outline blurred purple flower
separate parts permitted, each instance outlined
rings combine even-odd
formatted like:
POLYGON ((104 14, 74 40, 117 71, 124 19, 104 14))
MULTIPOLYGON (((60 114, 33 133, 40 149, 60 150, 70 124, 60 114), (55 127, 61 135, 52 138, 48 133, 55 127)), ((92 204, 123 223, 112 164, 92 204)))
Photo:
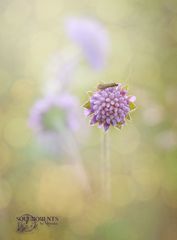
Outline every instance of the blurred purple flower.
POLYGON ((111 125, 120 128, 125 124, 125 120, 130 119, 129 112, 136 108, 133 102, 137 99, 136 98, 135 96, 129 96, 128 97, 126 88, 121 87, 121 84, 117 84, 113 83, 114 84, 100 84, 97 91, 93 93, 93 94, 90 98, 90 100, 83 106, 86 108, 85 111, 86 116, 91 116, 92 118, 90 124, 93 125, 97 123, 99 124, 99 127, 104 127, 104 130, 107 131, 111 125))
POLYGON ((95 20, 88 18, 84 18, 70 17, 66 22, 66 29, 67 33, 72 40, 77 44, 79 45, 88 61, 92 67, 96 69, 100 69, 104 67, 105 65, 109 49, 110 42, 108 33, 107 32, 103 25, 99 22, 95 20))
POLYGON ((77 132, 77 135, 79 135, 78 130, 83 126, 81 117, 80 113, 80 104, 75 97, 66 93, 64 93, 59 95, 47 96, 42 99, 37 101, 31 110, 29 120, 29 125, 37 135, 37 139, 44 149, 51 153, 56 154, 66 153, 70 158, 70 162, 75 165, 75 170, 79 178, 83 185, 88 191, 90 187, 88 181, 86 172, 82 164, 79 150, 74 133, 77 132))
POLYGON ((79 127, 78 114, 78 107, 79 105, 76 98, 71 95, 67 94, 62 94, 64 95, 56 96, 48 96, 36 102, 36 103, 31 110, 31 111, 29 119, 29 123, 30 127, 34 130, 35 133, 44 133, 49 134, 63 131, 66 127, 69 130, 73 131, 77 131, 79 127))

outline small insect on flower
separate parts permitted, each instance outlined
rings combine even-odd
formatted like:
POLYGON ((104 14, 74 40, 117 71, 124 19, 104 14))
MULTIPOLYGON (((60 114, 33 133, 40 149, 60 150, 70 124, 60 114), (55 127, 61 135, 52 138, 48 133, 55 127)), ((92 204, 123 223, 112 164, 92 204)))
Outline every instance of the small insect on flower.
POLYGON ((127 90, 127 86, 122 87, 120 83, 109 83, 107 84, 99 84, 96 91, 92 93, 93 92, 89 92, 90 97, 89 100, 83 106, 85 109, 85 114, 86 116, 90 116, 91 118, 90 124, 93 125, 97 123, 99 127, 103 127, 105 131, 109 130, 110 125, 120 129, 125 123, 126 119, 130 120, 130 112, 134 110, 135 110, 136 106, 133 101, 137 100, 135 96, 129 96, 127 90))

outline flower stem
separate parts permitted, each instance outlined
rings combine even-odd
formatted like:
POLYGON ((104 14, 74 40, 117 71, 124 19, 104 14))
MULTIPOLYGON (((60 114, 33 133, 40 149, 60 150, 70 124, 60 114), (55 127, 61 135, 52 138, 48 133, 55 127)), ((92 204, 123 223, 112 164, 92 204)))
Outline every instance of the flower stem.
POLYGON ((76 173, 80 180, 80 182, 83 187, 87 192, 91 192, 91 189, 88 176, 86 170, 83 165, 82 160, 82 159, 78 145, 76 142, 72 133, 66 129, 65 128, 64 134, 62 138, 62 142, 60 142, 60 146, 61 146, 63 151, 70 157, 70 162, 72 163, 76 173))
POLYGON ((102 153, 101 156, 102 156, 101 159, 101 178, 103 194, 106 198, 108 200, 110 200, 111 196, 111 184, 110 180, 111 174, 111 165, 110 161, 109 146, 109 138, 108 133, 104 133, 102 142, 101 153, 102 153))

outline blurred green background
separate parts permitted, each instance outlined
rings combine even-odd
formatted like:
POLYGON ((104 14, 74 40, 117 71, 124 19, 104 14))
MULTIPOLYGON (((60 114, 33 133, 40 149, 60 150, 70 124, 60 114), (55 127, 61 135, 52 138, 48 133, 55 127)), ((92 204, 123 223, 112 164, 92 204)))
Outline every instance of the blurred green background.
MULTIPOLYGON (((0 240, 30 239, 37 240, 53 240, 57 239, 68 240, 177 240, 177 117, 177 87, 176 83, 177 67, 177 1, 171 0, 140 1, 136 0, 43 0, 1 0, 0 5, 0 130, 0 240), (101 136, 103 132, 95 127, 90 127, 87 119, 83 118, 88 129, 85 139, 79 146, 82 158, 82 162, 88 175, 91 191, 84 191, 79 179, 73 172, 73 165, 69 163, 69 157, 65 154, 54 156, 37 146, 35 137, 27 123, 30 110, 36 99, 40 98, 45 80, 45 70, 51 56, 56 52, 66 49, 74 52, 75 47, 66 34, 64 27, 64 19, 71 16, 87 16, 96 18, 103 23, 110 36, 112 49, 106 66, 102 71, 94 72, 83 60, 78 68, 73 80, 70 84, 70 91, 79 98, 81 103, 86 100, 86 91, 95 89, 99 81, 111 82, 118 81, 128 84, 130 89, 130 93, 137 96, 137 110, 132 115, 132 119, 120 132, 113 129, 109 132, 109 150, 111 165, 111 198, 108 202, 101 193, 100 184, 100 155, 101 136), (41 226, 35 231, 22 234, 16 232, 17 223, 15 218, 26 213, 39 216, 48 216, 52 215, 61 216, 64 220, 57 226, 41 226)), ((85 128, 79 131, 86 131, 85 128)))

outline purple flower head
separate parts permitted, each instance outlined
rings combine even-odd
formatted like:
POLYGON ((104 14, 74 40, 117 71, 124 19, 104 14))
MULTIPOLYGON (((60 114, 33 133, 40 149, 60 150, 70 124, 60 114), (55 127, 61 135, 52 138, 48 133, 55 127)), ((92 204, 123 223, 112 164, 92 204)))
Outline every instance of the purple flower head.
POLYGON ((89 100, 85 105, 84 103, 85 112, 86 116, 91 116, 91 119, 90 124, 93 125, 97 123, 98 123, 99 127, 103 127, 105 131, 107 131, 111 125, 115 127, 120 128, 125 124, 125 120, 130 118, 130 117, 129 113, 137 107, 132 103, 136 100, 136 96, 128 96, 127 93, 127 87, 122 87, 121 84, 112 83, 110 84, 101 84, 98 86, 98 90, 92 94, 89 100))
POLYGON ((95 20, 87 18, 80 18, 72 17, 67 20, 66 25, 66 30, 69 36, 82 50, 86 58, 92 67, 96 69, 100 69, 104 67, 105 65, 109 49, 109 43, 110 43, 108 34, 106 30, 103 25, 99 22, 95 20))
POLYGON ((78 114, 78 103, 76 99, 72 96, 68 94, 61 94, 63 95, 55 96, 48 96, 36 102, 36 103, 31 110, 29 120, 29 124, 32 129, 33 129, 35 133, 50 135, 55 134, 62 131, 66 128, 72 131, 77 131, 79 127, 78 114))

